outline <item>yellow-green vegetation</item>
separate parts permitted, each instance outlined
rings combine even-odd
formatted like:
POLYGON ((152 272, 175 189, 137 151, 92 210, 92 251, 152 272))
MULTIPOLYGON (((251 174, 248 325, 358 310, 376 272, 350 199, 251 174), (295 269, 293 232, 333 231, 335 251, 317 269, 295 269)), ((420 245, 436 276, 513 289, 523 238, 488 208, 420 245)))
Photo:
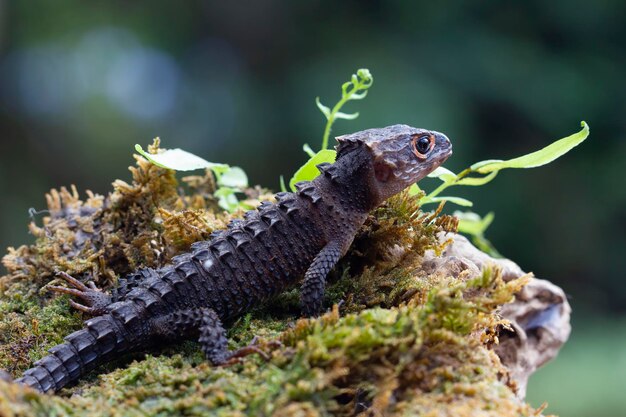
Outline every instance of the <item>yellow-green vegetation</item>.
MULTIPOLYGON (((0 382, 0 416, 64 415, 135 416, 194 415, 243 416, 411 415, 428 416, 529 416, 540 413, 515 397, 514 388, 507 385, 506 371, 491 348, 497 341, 497 329, 504 324, 495 311, 526 283, 526 277, 505 283, 497 270, 487 270, 477 277, 462 272, 458 277, 424 274, 419 263, 426 250, 442 251, 437 232, 456 229, 455 218, 419 212, 418 197, 403 193, 375 211, 360 232, 349 254, 337 268, 326 295, 331 311, 316 319, 298 319, 297 291, 288 292, 231 324, 229 334, 233 347, 246 344, 257 334, 260 347, 272 354, 268 363, 257 357, 248 357, 241 363, 227 368, 209 366, 195 342, 184 342, 126 358, 90 373, 76 386, 54 395, 43 395, 17 385, 0 382)), ((54 271, 63 270, 83 280, 93 279, 102 288, 112 288, 118 277, 140 266, 159 266, 241 213, 227 214, 219 210, 213 174, 183 178, 182 188, 172 171, 158 167, 138 156, 131 184, 116 180, 113 191, 107 198, 90 194, 83 202, 75 190, 52 191, 48 197, 49 213, 40 225, 30 224, 37 241, 32 245, 9 250, 3 261, 9 273, 0 279, 0 367, 17 376, 66 335, 81 326, 82 317, 68 308, 66 297, 51 296, 44 287, 54 280, 54 271)), ((253 206, 272 197, 259 188, 246 190, 246 203, 253 206)))

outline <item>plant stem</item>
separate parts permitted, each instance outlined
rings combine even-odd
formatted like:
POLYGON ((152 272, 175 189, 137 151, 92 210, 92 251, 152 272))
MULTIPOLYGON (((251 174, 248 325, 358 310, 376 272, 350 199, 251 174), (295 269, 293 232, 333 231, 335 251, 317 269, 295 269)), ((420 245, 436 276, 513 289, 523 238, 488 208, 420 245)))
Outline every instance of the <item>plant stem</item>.
POLYGON ((453 180, 448 182, 444 182, 429 194, 422 198, 420 202, 422 204, 430 203, 432 199, 438 195, 447 188, 455 184, 460 180, 468 175, 473 172, 471 168, 467 168, 460 172, 453 180))
POLYGON ((356 87, 355 87, 340 99, 333 108, 327 121, 324 132, 321 150, 324 150, 328 148, 328 142, 331 130, 332 125, 335 120, 335 115, 341 108, 350 98, 355 91, 356 91, 356 87))

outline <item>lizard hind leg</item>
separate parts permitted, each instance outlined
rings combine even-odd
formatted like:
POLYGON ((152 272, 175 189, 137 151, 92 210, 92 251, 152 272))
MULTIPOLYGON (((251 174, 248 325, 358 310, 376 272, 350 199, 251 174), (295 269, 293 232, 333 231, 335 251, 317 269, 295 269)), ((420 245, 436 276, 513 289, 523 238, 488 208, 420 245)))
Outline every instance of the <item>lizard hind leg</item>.
POLYGON ((89 287, 75 278, 64 272, 58 272, 59 277, 68 283, 72 288, 57 286, 49 286, 48 289, 54 292, 71 295, 81 300, 83 304, 70 300, 70 305, 76 309, 84 312, 93 316, 97 316, 107 313, 107 308, 112 302, 111 297, 97 288, 91 283, 89 287))
POLYGON ((236 363, 239 359, 254 353, 258 354, 266 360, 270 360, 268 354, 255 345, 256 338, 248 345, 233 351, 228 350, 228 341, 226 337, 226 333, 217 314, 212 309, 205 309, 202 316, 199 341, 206 356, 214 365, 227 366, 236 363))
POLYGON ((185 338, 199 334, 198 340, 205 355, 212 364, 218 366, 225 366, 233 364, 243 357, 255 353, 269 361, 269 355, 255 345, 255 339, 249 345, 233 351, 228 350, 228 341, 225 330, 216 312, 209 308, 197 308, 178 311, 156 319, 152 324, 155 334, 169 339, 185 338))

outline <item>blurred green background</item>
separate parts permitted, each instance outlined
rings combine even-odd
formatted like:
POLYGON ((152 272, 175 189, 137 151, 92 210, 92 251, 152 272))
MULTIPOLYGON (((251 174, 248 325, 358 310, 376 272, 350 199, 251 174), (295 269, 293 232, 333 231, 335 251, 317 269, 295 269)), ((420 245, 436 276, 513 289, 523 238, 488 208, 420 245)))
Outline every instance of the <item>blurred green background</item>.
POLYGON ((289 176, 306 158, 300 147, 305 142, 319 148, 324 121, 313 101, 318 94, 328 106, 339 98, 339 86, 359 67, 368 67, 376 78, 367 100, 347 105, 362 114, 355 122, 339 121, 333 133, 340 134, 366 128, 401 123, 443 131, 452 139, 456 152, 446 166, 455 172, 480 159, 515 157, 579 130, 579 121, 586 120, 591 127, 591 137, 567 156, 546 167, 527 171, 504 171, 491 185, 458 193, 475 201, 474 210, 481 214, 494 210, 497 218, 486 234, 500 251, 540 277, 549 279, 566 289, 574 309, 572 338, 559 357, 530 380, 529 399, 536 406, 547 400, 550 412, 571 416, 616 417, 626 415, 626 217, 626 188, 623 183, 626 164, 626 1, 573 2, 564 0, 512 2, 479 1, 460 4, 413 1, 297 1, 263 0, 243 3, 220 1, 0 1, 0 247, 14 246, 33 241, 26 228, 29 208, 45 209, 44 193, 53 187, 71 184, 105 194, 114 178, 128 179, 134 143, 148 144, 159 135, 165 147, 180 147, 211 160, 242 166, 254 182, 276 189, 280 173, 289 176))

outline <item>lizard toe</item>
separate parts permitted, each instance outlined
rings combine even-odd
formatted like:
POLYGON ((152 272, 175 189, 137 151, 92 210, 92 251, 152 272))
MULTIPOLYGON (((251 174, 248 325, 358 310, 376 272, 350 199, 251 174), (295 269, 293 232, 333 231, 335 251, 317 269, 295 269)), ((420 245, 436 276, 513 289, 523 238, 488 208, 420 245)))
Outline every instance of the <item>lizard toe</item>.
POLYGON ((92 283, 87 286, 75 278, 64 272, 58 272, 59 277, 68 283, 72 288, 57 286, 48 286, 47 289, 53 292, 70 295, 82 301, 83 304, 70 300, 70 305, 74 308, 78 310, 94 316, 101 315, 107 312, 107 306, 112 303, 111 297, 99 289, 92 283))

